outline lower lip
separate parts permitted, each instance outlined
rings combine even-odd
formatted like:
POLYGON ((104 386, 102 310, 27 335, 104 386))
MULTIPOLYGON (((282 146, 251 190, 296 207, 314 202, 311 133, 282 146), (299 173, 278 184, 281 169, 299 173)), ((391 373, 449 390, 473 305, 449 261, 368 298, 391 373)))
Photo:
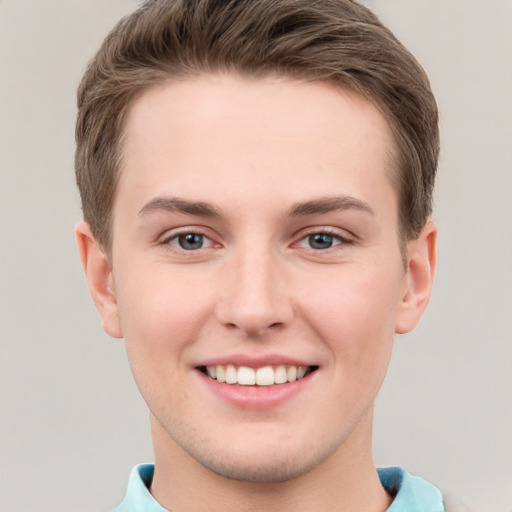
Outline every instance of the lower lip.
POLYGON ((213 379, 201 372, 198 372, 203 381, 214 394, 238 408, 245 409, 270 409, 279 406, 297 395, 311 380, 317 370, 296 381, 292 382, 267 386, 245 386, 222 383, 213 379))

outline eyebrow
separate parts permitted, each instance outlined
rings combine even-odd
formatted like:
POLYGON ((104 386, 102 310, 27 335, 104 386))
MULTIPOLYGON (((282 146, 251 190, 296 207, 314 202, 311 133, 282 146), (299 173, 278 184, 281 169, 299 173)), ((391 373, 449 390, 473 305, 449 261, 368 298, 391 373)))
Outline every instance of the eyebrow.
MULTIPOLYGON (((375 215, 373 209, 365 202, 353 197, 347 196, 336 196, 332 197, 325 197, 304 202, 294 203, 289 210, 288 214, 295 217, 329 213, 335 211, 340 211, 354 209, 375 215)), ((215 218, 221 216, 215 207, 209 203, 198 201, 190 201, 179 198, 167 197, 157 197, 148 202, 139 212, 139 215, 145 215, 151 213, 160 211, 181 213, 215 218)))
POLYGON ((138 213, 142 215, 159 211, 183 213, 191 215, 210 217, 219 217, 220 215, 218 211, 211 205, 204 202, 188 201, 180 198, 164 197, 157 197, 148 202, 138 213))
POLYGON ((347 196, 336 196, 332 197, 326 197, 304 202, 295 203, 289 210, 289 215, 294 216, 304 216, 328 213, 335 211, 340 211, 353 209, 365 212, 375 216, 375 213, 368 203, 353 197, 347 196))

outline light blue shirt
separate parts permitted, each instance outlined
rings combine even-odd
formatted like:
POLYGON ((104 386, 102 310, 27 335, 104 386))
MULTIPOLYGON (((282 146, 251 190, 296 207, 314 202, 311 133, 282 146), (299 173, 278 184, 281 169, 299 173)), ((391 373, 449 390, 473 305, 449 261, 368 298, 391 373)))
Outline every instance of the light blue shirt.
POLYGON ((390 495, 395 495, 393 502, 388 508, 386 512, 445 512, 442 494, 436 487, 419 477, 410 475, 403 468, 395 467, 377 469, 378 474, 383 486, 390 495))
MULTIPOLYGON (((383 486, 394 499, 387 512, 445 512, 441 492, 431 484, 420 478, 409 474, 404 469, 397 467, 377 469, 380 480, 383 486)), ((137 466, 132 470, 125 499, 113 512, 168 512, 151 495, 148 489, 153 477, 154 469, 154 464, 142 464, 137 466)))

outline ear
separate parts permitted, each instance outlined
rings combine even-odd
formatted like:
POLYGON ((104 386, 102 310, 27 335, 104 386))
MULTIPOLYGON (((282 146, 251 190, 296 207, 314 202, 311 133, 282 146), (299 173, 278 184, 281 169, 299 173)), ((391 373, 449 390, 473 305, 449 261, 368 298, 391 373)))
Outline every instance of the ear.
POLYGON ((395 327, 395 332, 401 334, 409 332, 415 328, 427 306, 431 295, 437 258, 437 228, 434 223, 428 222, 417 239, 407 242, 407 259, 406 276, 402 301, 398 312, 395 327))
POLYGON ((82 222, 77 225, 75 230, 77 243, 83 268, 90 292, 94 302, 103 320, 103 327, 106 333, 116 338, 123 337, 122 331, 120 323, 112 273, 108 259, 102 247, 93 235, 88 223, 82 222))

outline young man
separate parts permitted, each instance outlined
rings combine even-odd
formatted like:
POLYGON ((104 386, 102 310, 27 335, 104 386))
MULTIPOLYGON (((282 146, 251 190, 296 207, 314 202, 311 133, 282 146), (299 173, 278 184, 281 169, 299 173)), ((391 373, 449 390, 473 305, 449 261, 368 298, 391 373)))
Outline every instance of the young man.
POLYGON ((416 61, 370 11, 350 0, 151 0, 115 27, 87 70, 79 90, 76 167, 85 220, 77 228, 78 247, 91 293, 109 335, 124 338, 134 377, 150 411, 156 464, 134 468, 126 497, 117 511, 281 511, 443 512, 442 494, 433 486, 399 468, 375 470, 371 446, 373 403, 387 369, 395 333, 406 333, 416 326, 429 300, 436 261, 436 227, 429 221, 439 142, 436 105, 426 75, 416 61))

